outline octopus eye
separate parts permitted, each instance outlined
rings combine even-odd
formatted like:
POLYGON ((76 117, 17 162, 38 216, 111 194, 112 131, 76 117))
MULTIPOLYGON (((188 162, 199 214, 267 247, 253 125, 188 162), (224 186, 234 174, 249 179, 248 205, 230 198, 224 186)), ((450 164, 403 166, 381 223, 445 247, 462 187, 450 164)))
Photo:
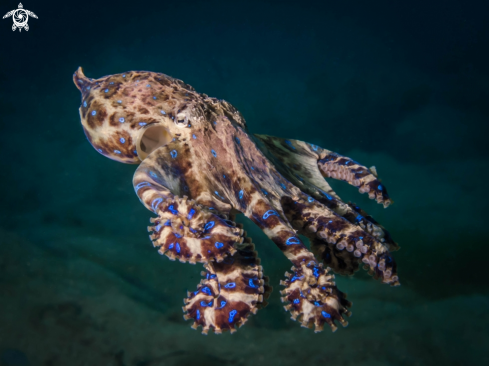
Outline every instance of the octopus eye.
POLYGON ((184 113, 178 113, 176 116, 175 121, 176 125, 180 127, 186 127, 188 124, 188 116, 184 113))
POLYGON ((166 145, 172 141, 172 137, 168 130, 163 126, 159 124, 150 124, 143 128, 140 132, 140 134, 136 144, 138 156, 142 162, 151 152, 155 150, 159 147, 166 145))

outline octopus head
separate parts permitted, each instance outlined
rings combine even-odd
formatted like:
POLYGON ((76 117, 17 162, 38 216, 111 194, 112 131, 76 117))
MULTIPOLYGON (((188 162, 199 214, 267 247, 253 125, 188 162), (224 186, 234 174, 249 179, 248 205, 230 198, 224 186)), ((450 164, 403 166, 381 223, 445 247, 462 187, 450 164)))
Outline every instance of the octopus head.
POLYGON ((85 76, 81 67, 73 75, 75 84, 82 94, 82 102, 79 110, 81 121, 86 137, 97 151, 108 158, 124 163, 135 164, 139 163, 158 147, 163 146, 171 142, 174 135, 182 132, 182 127, 190 127, 189 109, 182 108, 183 100, 188 107, 189 93, 195 93, 191 87, 178 80, 162 74, 135 71, 103 77, 99 79, 92 79, 85 76))

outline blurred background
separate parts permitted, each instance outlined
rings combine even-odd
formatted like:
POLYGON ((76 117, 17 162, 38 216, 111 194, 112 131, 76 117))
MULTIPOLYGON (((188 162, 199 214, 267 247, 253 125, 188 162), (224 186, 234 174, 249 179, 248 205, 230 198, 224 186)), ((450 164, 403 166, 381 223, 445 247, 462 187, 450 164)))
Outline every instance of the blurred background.
MULTIPOLYGON (((469 365, 489 363, 487 259, 480 251, 488 246, 485 185, 489 177, 488 119, 489 115, 489 6, 487 1, 432 0, 428 1, 215 1, 71 2, 27 0, 22 5, 39 17, 29 19, 29 31, 12 31, 12 17, 0 21, 0 325, 0 366, 52 365, 104 365, 129 366, 194 365, 469 365), (360 271, 353 278, 337 277, 338 287, 349 294, 353 313, 348 328, 316 334, 290 319, 280 303, 278 283, 291 265, 272 242, 243 217, 239 218, 255 242, 274 289, 269 306, 259 311, 235 334, 203 336, 182 319, 183 298, 198 285, 202 267, 172 262, 154 250, 145 232, 151 215, 139 202, 130 183, 136 166, 116 163, 98 154, 84 138, 78 114, 81 95, 72 82, 72 74, 80 65, 91 78, 132 70, 153 70, 184 80, 198 91, 231 102, 246 118, 250 132, 308 141, 360 161, 367 166, 375 165, 395 204, 385 210, 340 181, 332 184, 345 201, 354 201, 388 228, 402 249, 394 253, 402 286, 392 289, 360 271)), ((1 0, 0 16, 18 7, 17 0, 1 0)))

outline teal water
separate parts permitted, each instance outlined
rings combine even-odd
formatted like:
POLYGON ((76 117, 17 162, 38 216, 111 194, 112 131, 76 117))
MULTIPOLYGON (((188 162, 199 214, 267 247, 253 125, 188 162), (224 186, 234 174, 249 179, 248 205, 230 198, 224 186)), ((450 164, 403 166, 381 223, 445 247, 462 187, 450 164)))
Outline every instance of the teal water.
MULTIPOLYGON (((487 141, 489 65, 487 7, 484 2, 434 1, 382 2, 345 1, 339 4, 296 2, 158 2, 56 3, 52 1, 22 3, 40 19, 29 19, 29 32, 11 32, 12 19, 0 21, 0 189, 0 365, 111 365, 122 366, 201 365, 469 365, 489 363, 488 309, 489 297, 485 252, 487 237, 485 185, 489 169, 487 141), (251 132, 308 141, 350 157, 368 166, 375 165, 395 204, 385 210, 340 181, 331 183, 344 200, 356 202, 389 230, 402 249, 394 253, 402 286, 390 289, 361 271, 351 278, 337 276, 338 285, 353 303, 349 327, 316 334, 290 319, 280 303, 279 282, 291 265, 272 242, 248 221, 239 217, 256 246, 274 290, 269 305, 250 318, 247 324, 233 335, 202 335, 183 320, 183 297, 198 284, 202 267, 172 262, 156 253, 145 233, 151 214, 140 204, 130 183, 136 166, 119 164, 102 157, 86 141, 78 117, 80 94, 72 82, 72 74, 80 65, 91 78, 131 70, 152 70, 184 80, 198 91, 230 102, 242 112, 251 132)), ((18 3, 5 1, 0 4, 2 15, 17 7, 18 3)))

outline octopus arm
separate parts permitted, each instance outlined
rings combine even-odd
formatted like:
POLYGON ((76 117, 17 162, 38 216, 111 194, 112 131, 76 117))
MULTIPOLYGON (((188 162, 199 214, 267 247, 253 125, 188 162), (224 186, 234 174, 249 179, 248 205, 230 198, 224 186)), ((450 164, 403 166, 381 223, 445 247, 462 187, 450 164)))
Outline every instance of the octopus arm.
POLYGON ((300 321, 304 327, 312 328, 314 325, 316 332, 322 331, 324 324, 328 324, 334 332, 337 328, 335 320, 344 326, 348 325, 342 315, 351 315, 347 308, 352 305, 346 300, 346 295, 337 289, 334 279, 328 268, 324 268, 322 263, 318 262, 314 256, 306 247, 295 230, 291 226, 288 220, 281 215, 259 192, 255 192, 251 200, 254 204, 246 214, 277 246, 293 264, 292 273, 286 273, 286 280, 280 283, 286 288, 281 292, 283 302, 290 302, 284 308, 291 313, 291 318, 300 321))
MULTIPOLYGON (((321 165, 327 164, 321 156, 326 157, 327 150, 315 145, 296 140, 290 140, 264 135, 255 135, 255 140, 257 144, 267 157, 273 161, 282 175, 297 186, 304 192, 310 195, 309 200, 313 199, 318 201, 353 224, 359 226, 377 239, 387 244, 390 250, 396 250, 400 247, 392 238, 389 232, 356 204, 343 202, 326 181, 325 177, 329 174, 332 178, 333 174, 322 172, 321 165)), ((387 190, 383 186, 382 192, 387 196, 387 190)), ((366 173, 372 180, 373 175, 366 173)), ((377 181, 377 189, 381 183, 377 181)), ((365 167, 364 172, 370 171, 365 167)), ((383 204, 388 205, 387 201, 383 204)))
POLYGON ((243 230, 239 228, 223 214, 211 212, 208 208, 185 196, 181 197, 175 194, 175 189, 172 190, 168 187, 176 187, 175 178, 154 161, 148 158, 143 161, 136 171, 133 180, 135 191, 142 203, 158 216, 150 220, 153 225, 149 226, 150 238, 160 254, 164 254, 172 260, 177 259, 182 262, 190 262, 190 263, 215 261, 220 262, 226 257, 236 253, 235 245, 243 242, 243 230))
POLYGON ((379 278, 385 283, 395 286, 399 285, 396 263, 390 253, 387 245, 360 227, 351 223, 343 217, 332 211, 319 202, 307 200, 307 196, 304 194, 296 200, 286 196, 282 200, 282 206, 289 221, 295 222, 300 234, 310 237, 312 249, 316 256, 338 273, 345 274, 351 274, 358 269, 359 263, 363 262, 365 267, 374 278, 379 278))
POLYGON ((194 319, 192 327, 196 329, 201 326, 203 335, 211 329, 217 334, 228 331, 233 333, 247 321, 250 314, 255 314, 258 309, 267 305, 266 301, 272 289, 268 284, 268 278, 263 276, 263 270, 256 252, 250 238, 246 238, 244 243, 237 245, 237 251, 220 263, 212 262, 205 265, 205 271, 201 273, 205 278, 198 284, 196 292, 188 292, 188 296, 184 301, 184 319, 194 319))
POLYGON ((332 178, 345 181, 350 184, 359 188, 359 193, 368 193, 370 199, 374 199, 385 207, 388 207, 392 202, 385 187, 380 182, 377 177, 376 167, 368 168, 349 158, 318 146, 301 141, 283 139, 275 137, 262 135, 256 135, 257 138, 263 141, 268 149, 279 159, 292 166, 297 165, 298 175, 303 179, 303 175, 317 182, 317 175, 311 174, 318 169, 322 175, 327 178, 332 178), (314 169, 310 166, 314 164, 314 169))

